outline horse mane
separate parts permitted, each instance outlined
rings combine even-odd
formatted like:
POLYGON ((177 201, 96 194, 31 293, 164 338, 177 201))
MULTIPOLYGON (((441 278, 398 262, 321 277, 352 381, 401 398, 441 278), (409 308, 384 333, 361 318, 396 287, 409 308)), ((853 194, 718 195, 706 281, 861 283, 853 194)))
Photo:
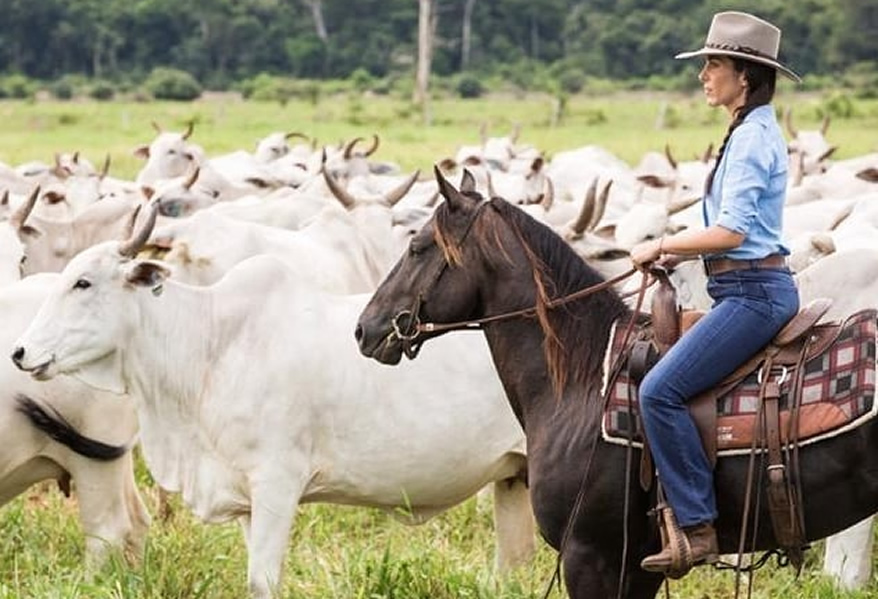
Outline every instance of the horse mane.
MULTIPOLYGON (((494 210, 516 235, 528 259, 533 275, 536 314, 544 335, 543 351, 556 396, 560 397, 565 386, 570 382, 579 383, 587 389, 601 378, 600 374, 612 324, 629 310, 615 291, 609 289, 554 307, 549 305, 551 301, 602 282, 602 276, 592 268, 558 235, 547 226, 501 198, 492 198, 487 206, 494 210)), ((437 237, 447 257, 453 256, 459 260, 460 250, 447 242, 447 237, 441 234, 443 219, 437 210, 437 237)), ((507 249, 502 246, 500 230, 495 230, 474 236, 482 243, 492 242, 510 259, 507 249)), ((498 219, 490 219, 496 226, 498 219)))

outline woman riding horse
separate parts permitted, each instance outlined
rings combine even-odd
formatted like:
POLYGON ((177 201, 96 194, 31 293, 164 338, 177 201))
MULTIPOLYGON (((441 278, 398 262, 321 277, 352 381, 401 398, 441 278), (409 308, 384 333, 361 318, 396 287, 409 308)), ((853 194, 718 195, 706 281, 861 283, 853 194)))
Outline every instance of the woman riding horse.
MULTIPOLYGON (((784 257, 790 253, 782 241, 782 218, 787 181, 788 161, 787 146, 772 106, 777 70, 798 82, 798 76, 777 61, 781 30, 754 16, 739 11, 715 14, 703 49, 679 54, 676 58, 705 57, 699 76, 709 106, 725 108, 732 119, 714 166, 707 179, 703 201, 704 228, 638 244, 631 251, 632 260, 637 267, 701 256, 708 276, 708 291, 714 302, 713 308, 663 356, 642 382, 639 391, 643 422, 658 474, 668 502, 688 544, 688 563, 682 570, 674 568, 676 576, 696 564, 715 562, 719 551, 713 522, 717 515, 712 469, 686 403, 725 378, 768 342, 799 309, 798 292, 784 257)), ((658 554, 647 556, 641 564, 645 570, 666 573, 672 568, 672 548, 669 543, 658 554)))

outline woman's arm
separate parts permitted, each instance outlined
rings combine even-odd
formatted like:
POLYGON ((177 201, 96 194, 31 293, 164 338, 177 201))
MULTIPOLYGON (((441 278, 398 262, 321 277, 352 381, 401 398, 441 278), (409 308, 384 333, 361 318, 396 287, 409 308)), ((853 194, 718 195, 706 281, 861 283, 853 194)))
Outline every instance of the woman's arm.
POLYGON ((685 230, 672 236, 642 242, 633 247, 630 253, 633 262, 637 267, 654 262, 666 254, 693 257, 707 253, 717 253, 736 248, 741 245, 745 238, 744 234, 735 232, 718 225, 714 225, 704 229, 694 230, 685 230))

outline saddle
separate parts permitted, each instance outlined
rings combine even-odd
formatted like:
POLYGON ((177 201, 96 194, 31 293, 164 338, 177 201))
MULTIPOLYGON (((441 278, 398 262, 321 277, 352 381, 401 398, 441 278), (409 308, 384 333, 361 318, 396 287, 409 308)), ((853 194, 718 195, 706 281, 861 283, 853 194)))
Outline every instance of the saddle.
MULTIPOLYGON (((795 565, 800 568, 805 537, 800 498, 797 491, 797 448, 803 440, 815 439, 873 411, 876 320, 876 310, 866 310, 853 315, 844 322, 820 323, 832 303, 827 299, 817 299, 802 308, 766 346, 713 388, 692 400, 689 407, 709 459, 715 464, 718 453, 748 453, 754 451, 765 454, 768 504, 776 539, 795 565), (848 347, 862 347, 842 375, 832 370, 842 362, 837 357, 848 351, 848 347), (852 392, 833 401, 821 401, 829 388, 840 389, 845 387, 852 392)), ((641 484, 649 489, 653 470, 646 441, 643 437, 635 401, 636 386, 649 369, 704 312, 681 311, 677 305, 675 291, 664 271, 655 271, 658 287, 654 293, 650 314, 638 316, 637 332, 627 347, 613 347, 614 363, 623 365, 610 374, 605 390, 609 395, 604 424, 606 437, 625 428, 629 444, 633 433, 639 434, 644 447, 641 469, 641 484), (619 411, 625 401, 627 414, 619 411)))

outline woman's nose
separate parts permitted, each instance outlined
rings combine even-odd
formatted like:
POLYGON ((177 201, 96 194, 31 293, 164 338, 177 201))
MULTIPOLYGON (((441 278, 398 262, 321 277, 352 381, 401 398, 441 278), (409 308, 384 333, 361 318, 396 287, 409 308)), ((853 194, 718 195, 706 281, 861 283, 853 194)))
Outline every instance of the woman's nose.
POLYGON ((703 67, 699 72, 699 73, 698 77, 701 82, 705 82, 707 74, 706 73, 706 68, 703 67))

